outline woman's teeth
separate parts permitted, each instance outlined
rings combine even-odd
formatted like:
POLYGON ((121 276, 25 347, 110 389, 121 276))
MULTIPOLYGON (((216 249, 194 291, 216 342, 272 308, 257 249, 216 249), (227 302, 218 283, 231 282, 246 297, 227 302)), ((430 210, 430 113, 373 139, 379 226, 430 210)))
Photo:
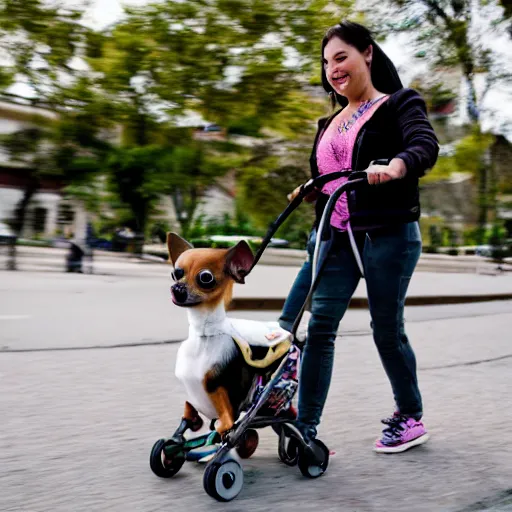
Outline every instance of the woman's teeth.
POLYGON ((340 77, 339 77, 333 80, 339 85, 343 85, 347 82, 348 76, 349 75, 345 75, 340 77))

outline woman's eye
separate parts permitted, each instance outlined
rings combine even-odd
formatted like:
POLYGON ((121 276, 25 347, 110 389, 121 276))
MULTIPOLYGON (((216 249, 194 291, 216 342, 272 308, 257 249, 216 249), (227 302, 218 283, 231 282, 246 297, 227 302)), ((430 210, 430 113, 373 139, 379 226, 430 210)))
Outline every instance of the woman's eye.
POLYGON ((204 289, 210 289, 216 286, 216 282, 215 278, 212 272, 208 270, 203 270, 201 271, 200 271, 196 278, 198 285, 204 289))

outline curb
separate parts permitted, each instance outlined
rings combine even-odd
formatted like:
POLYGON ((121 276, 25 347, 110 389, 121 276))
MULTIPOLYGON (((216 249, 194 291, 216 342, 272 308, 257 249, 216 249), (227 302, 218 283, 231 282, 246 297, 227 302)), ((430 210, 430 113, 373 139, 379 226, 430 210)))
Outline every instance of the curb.
MULTIPOLYGON (((500 294, 451 296, 416 296, 408 297, 405 302, 406 306, 450 305, 507 300, 512 300, 512 293, 504 293, 500 294)), ((252 311, 256 310, 275 311, 281 311, 285 302, 285 298, 234 298, 230 305, 229 310, 234 311, 252 311)), ((367 298, 357 297, 350 300, 349 309, 368 309, 368 302, 367 298)))

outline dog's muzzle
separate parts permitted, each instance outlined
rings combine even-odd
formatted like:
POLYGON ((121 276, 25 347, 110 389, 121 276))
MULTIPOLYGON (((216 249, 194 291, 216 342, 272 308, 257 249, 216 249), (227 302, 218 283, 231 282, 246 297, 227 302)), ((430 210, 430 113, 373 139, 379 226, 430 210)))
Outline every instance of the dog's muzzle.
POLYGON ((172 286, 171 287, 171 291, 174 298, 176 302, 180 303, 184 303, 187 301, 188 295, 187 288, 185 284, 183 283, 177 283, 172 286))

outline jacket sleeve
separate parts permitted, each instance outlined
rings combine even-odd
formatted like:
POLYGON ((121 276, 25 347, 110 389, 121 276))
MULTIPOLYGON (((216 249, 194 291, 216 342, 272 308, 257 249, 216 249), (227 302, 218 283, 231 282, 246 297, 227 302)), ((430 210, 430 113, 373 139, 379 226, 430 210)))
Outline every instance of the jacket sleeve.
POLYGON ((403 89, 396 96, 396 101, 395 106, 397 123, 402 135, 403 145, 403 151, 396 155, 396 158, 402 159, 405 163, 408 173, 413 173, 419 177, 423 176, 427 170, 433 167, 437 159, 439 149, 438 140, 427 116, 426 104, 420 95, 415 91, 411 89, 403 89))

